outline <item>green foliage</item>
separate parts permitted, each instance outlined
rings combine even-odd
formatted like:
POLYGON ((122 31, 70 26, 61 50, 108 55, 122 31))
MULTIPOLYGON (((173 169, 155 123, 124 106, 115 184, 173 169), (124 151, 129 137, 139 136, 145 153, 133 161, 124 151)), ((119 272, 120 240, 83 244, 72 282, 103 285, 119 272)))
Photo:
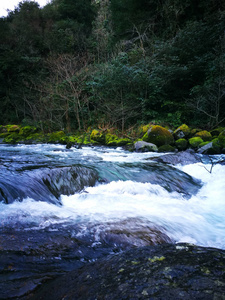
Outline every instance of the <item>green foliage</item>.
POLYGON ((123 131, 137 123, 147 124, 155 119, 175 127, 183 123, 201 125, 210 128, 221 126, 225 121, 225 42, 224 38, 225 18, 225 2, 220 0, 183 0, 168 0, 164 1, 154 0, 104 0, 100 1, 82 0, 54 0, 41 9, 35 1, 23 1, 5 18, 0 18, 0 124, 27 122, 27 126, 34 124, 47 132, 65 129, 69 132, 73 129, 81 129, 96 124, 106 127, 116 127, 123 131))

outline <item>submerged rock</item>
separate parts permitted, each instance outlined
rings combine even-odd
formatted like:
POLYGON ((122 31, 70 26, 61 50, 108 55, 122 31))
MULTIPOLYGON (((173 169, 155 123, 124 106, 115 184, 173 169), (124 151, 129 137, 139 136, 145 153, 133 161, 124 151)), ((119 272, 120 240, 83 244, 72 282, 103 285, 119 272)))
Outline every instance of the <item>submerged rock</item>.
POLYGON ((168 154, 150 159, 158 162, 165 163, 173 165, 181 164, 182 165, 192 164, 200 162, 200 160, 193 150, 189 149, 189 150, 184 151, 176 153, 177 154, 168 154))
POLYGON ((46 299, 46 294, 49 300, 53 300, 65 299, 70 300, 74 299, 79 300, 105 299, 109 300, 120 299, 176 299, 181 300, 200 299, 204 300, 219 299, 224 299, 225 285, 225 251, 212 248, 205 248, 187 244, 178 244, 174 245, 164 244, 166 245, 148 246, 143 248, 133 249, 119 255, 114 255, 86 265, 78 270, 70 272, 66 275, 57 279, 51 283, 45 285, 31 298, 28 297, 23 299, 46 299))
POLYGON ((61 194, 70 195, 80 191, 86 186, 93 186, 97 180, 98 177, 97 172, 87 167, 79 166, 74 166, 72 167, 61 167, 51 169, 49 168, 40 168, 33 170, 26 170, 22 172, 6 172, 0 176, 0 201, 8 204, 17 201, 21 201, 26 198, 31 198, 37 201, 44 201, 56 204, 60 203, 59 199, 61 194))

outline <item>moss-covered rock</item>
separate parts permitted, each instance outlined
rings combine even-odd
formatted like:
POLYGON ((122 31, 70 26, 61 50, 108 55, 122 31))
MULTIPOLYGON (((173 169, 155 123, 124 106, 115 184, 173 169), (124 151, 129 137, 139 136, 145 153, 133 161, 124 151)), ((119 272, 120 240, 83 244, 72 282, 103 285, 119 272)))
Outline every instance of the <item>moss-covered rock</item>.
POLYGON ((163 145, 162 147, 161 145, 158 149, 158 152, 175 152, 178 150, 176 148, 170 145, 163 145))
POLYGON ((223 149, 224 147, 225 149, 225 130, 224 130, 219 134, 218 139, 219 143, 223 149))
POLYGON ((20 135, 24 136, 28 136, 36 132, 37 132, 37 128, 33 126, 23 126, 25 127, 21 127, 19 133, 20 135))
POLYGON ((183 151, 187 149, 188 145, 188 141, 186 139, 182 138, 180 139, 179 139, 175 141, 175 145, 178 150, 183 151))
POLYGON ((189 143, 191 147, 191 148, 196 149, 198 148, 201 143, 203 143, 203 140, 199 137, 194 137, 189 139, 189 143))
POLYGON ((216 138, 212 140, 213 149, 217 152, 215 153, 221 153, 222 148, 222 144, 221 146, 220 142, 218 138, 216 138))
POLYGON ((155 126, 151 126, 143 137, 143 140, 146 142, 152 143, 159 147, 163 145, 173 144, 174 140, 172 133, 170 131, 163 127, 158 125, 153 125, 155 126))
POLYGON ((91 142, 101 144, 105 144, 105 134, 102 132, 98 130, 94 129, 94 131, 93 129, 90 136, 91 142))
POLYGON ((202 132, 202 129, 198 129, 194 128, 195 129, 192 129, 190 133, 190 137, 194 137, 196 133, 200 132, 201 130, 202 132))
POLYGON ((105 141, 106 145, 111 146, 116 146, 118 138, 118 136, 114 134, 108 133, 107 133, 105 137, 105 141))
POLYGON ((7 125, 5 126, 7 130, 7 132, 11 132, 9 133, 14 132, 15 132, 19 133, 20 129, 20 126, 18 125, 7 125))
POLYGON ((6 135, 4 139, 3 140, 4 143, 15 144, 19 141, 18 137, 18 133, 14 132, 13 133, 6 135))
POLYGON ((54 132, 47 135, 48 139, 48 142, 51 143, 64 143, 64 142, 66 143, 68 138, 67 138, 66 134, 62 131, 56 131, 58 132, 54 132))
POLYGON ((6 126, 0 125, 0 134, 8 132, 7 131, 7 130, 6 126))
POLYGON ((143 125, 139 126, 137 132, 138 132, 138 136, 142 137, 148 130, 152 125, 148 124, 147 125, 143 125))
POLYGON ((205 154, 209 154, 213 155, 216 154, 220 154, 221 152, 221 146, 220 146, 218 138, 215 138, 213 141, 209 142, 204 142, 199 145, 198 153, 205 154))
POLYGON ((131 141, 129 138, 119 138, 117 135, 113 134, 107 133, 105 137, 105 142, 107 146, 124 146, 132 142, 131 141))
POLYGON ((189 137, 191 132, 190 128, 185 124, 183 124, 174 131, 173 134, 175 138, 175 139, 179 140, 177 139, 181 139, 189 137))
POLYGON ((210 132, 213 138, 214 137, 218 137, 221 132, 225 130, 225 128, 223 127, 218 127, 220 128, 216 128, 210 131, 210 132))
POLYGON ((213 140, 212 139, 212 137, 211 133, 205 130, 198 132, 193 136, 196 137, 200 137, 204 142, 209 141, 213 140))
POLYGON ((204 142, 200 144, 199 143, 199 148, 203 147, 209 144, 211 142, 209 141, 205 142, 204 142))

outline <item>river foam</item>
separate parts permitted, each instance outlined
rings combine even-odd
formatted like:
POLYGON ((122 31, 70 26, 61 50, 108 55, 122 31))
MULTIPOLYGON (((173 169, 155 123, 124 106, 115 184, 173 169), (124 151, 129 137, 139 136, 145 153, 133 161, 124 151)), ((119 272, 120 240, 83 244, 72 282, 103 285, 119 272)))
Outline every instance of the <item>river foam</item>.
MULTIPOLYGON (((9 205, 0 204, 0 220, 1 228, 7 228, 12 227, 18 230, 37 230, 49 227, 53 224, 64 226, 79 223, 86 235, 86 230, 90 224, 108 224, 130 219, 137 220, 137 224, 141 224, 142 228, 150 222, 164 229, 166 234, 175 242, 188 242, 203 246, 217 247, 225 249, 225 200, 224 196, 225 190, 225 166, 218 164, 213 166, 212 173, 208 173, 212 165, 199 163, 185 166, 177 166, 177 168, 202 181, 203 185, 199 192, 188 200, 181 194, 177 192, 169 192, 164 188, 156 184, 146 183, 129 180, 116 180, 91 187, 86 187, 82 192, 69 196, 61 195, 62 206, 58 206, 44 202, 38 202, 28 198, 22 202, 15 202, 9 205)), ((42 148, 42 153, 50 159, 54 157, 60 161, 72 159, 74 155, 79 155, 79 161, 96 161, 96 165, 101 165, 101 162, 119 163, 124 162, 128 163, 143 162, 153 154, 149 153, 139 154, 126 152, 121 149, 89 148, 80 150, 74 149, 66 152, 62 146, 46 147, 42 148)), ((40 154, 41 148, 39 145, 32 148, 33 153, 40 154)))

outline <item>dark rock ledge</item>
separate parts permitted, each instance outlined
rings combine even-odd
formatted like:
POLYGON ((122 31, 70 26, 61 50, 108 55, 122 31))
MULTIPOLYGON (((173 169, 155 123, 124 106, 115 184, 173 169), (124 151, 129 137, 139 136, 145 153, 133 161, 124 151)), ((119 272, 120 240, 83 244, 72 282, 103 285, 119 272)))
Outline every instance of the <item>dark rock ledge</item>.
POLYGON ((125 299, 177 299, 200 299, 205 300, 209 299, 220 300, 225 299, 225 251, 213 248, 205 248, 187 244, 163 244, 165 245, 150 246, 132 249, 126 252, 99 260, 93 263, 88 264, 77 270, 70 272, 50 283, 42 286, 37 293, 22 299, 40 299, 57 300, 61 299, 70 300, 87 300, 102 299, 106 300, 125 299))

